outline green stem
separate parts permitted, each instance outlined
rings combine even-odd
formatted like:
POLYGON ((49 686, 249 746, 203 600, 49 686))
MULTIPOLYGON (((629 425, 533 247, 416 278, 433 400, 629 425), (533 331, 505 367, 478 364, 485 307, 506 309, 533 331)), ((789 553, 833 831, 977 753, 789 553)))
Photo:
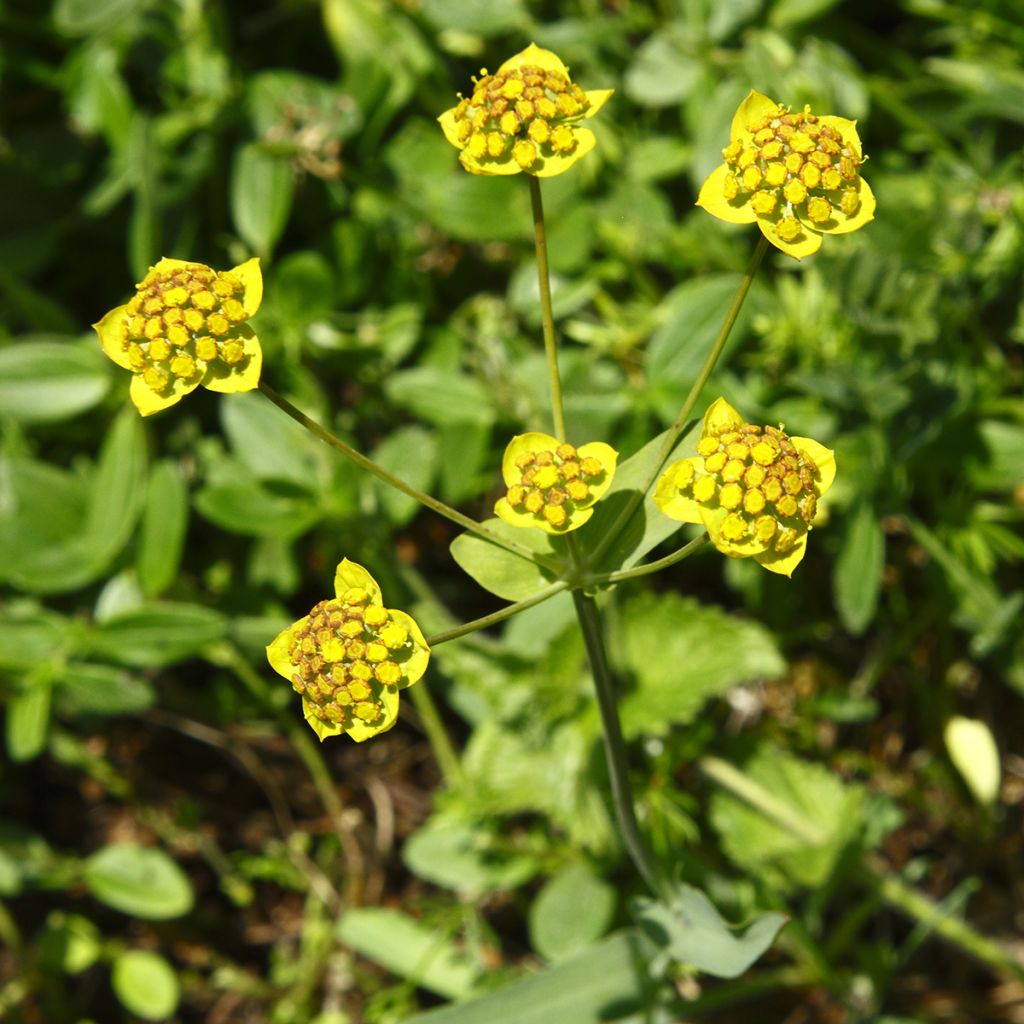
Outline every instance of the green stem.
MULTIPOLYGON (((872 855, 865 855, 858 869, 859 877, 888 904, 931 929, 938 935, 1001 974, 1024 981, 1024 964, 998 942, 980 933, 965 921, 951 914, 927 896, 911 887, 891 872, 881 859, 872 855)), ((707 756, 699 759, 698 766, 703 774, 809 845, 818 846, 827 840, 827 835, 798 811, 739 770, 717 757, 707 756)))
POLYGON ((416 500, 429 509, 488 541, 535 564, 539 564, 553 571, 558 569, 554 562, 518 543, 495 534, 483 524, 467 516, 430 495, 406 483, 364 455, 303 413, 289 401, 261 380, 258 389, 275 405, 297 422, 327 444, 378 479, 416 500))
POLYGON ((717 336, 674 422, 666 434, 657 460, 643 487, 634 492, 591 556, 591 564, 598 564, 601 557, 629 521, 657 478, 683 432, 700 394, 714 370, 737 319, 757 271, 768 248, 768 239, 762 235, 748 265, 717 336))
POLYGON ((498 623, 528 608, 545 601, 568 588, 568 582, 560 580, 524 599, 490 614, 425 638, 428 647, 434 647, 498 623))
POLYGON ((465 781, 460 760, 441 718, 429 687, 423 684, 410 687, 406 692, 412 701, 420 717, 424 729, 446 784, 450 787, 460 788, 465 781))
POLYGON ((601 619, 594 599, 579 590, 573 590, 573 597, 594 681, 601 718, 613 800, 624 843, 638 871, 652 892, 659 894, 662 889, 651 853, 639 830, 629 784, 625 746, 620 725, 613 679, 605 651, 601 619))
POLYGON ((529 181, 533 218, 543 335, 550 386, 554 435, 560 442, 566 440, 566 432, 561 384, 558 366, 557 347, 550 286, 550 280, 543 207, 539 181, 534 175, 527 175, 529 181))
POLYGON ((709 540, 706 533, 689 542, 683 547, 669 555, 655 561, 628 569, 619 570, 604 574, 597 574, 587 578, 587 584, 605 584, 614 583, 655 573, 676 564, 688 557, 703 546, 709 540))

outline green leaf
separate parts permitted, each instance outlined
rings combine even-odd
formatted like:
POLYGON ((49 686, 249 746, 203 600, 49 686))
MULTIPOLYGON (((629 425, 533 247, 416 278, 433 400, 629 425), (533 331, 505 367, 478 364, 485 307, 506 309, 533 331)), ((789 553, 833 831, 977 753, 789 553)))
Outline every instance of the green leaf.
POLYGON ((87 641, 92 649, 121 664, 144 667, 157 667, 174 663, 198 654, 203 648, 223 638, 227 628, 226 620, 218 611, 201 606, 188 604, 156 603, 137 608, 112 617, 95 627, 87 641))
POLYGON ((140 417, 133 408, 125 408, 114 422, 102 446, 96 472, 90 489, 85 526, 87 542, 98 575, 123 548, 135 525, 145 496, 147 463, 146 443, 140 417))
POLYGON ((495 412, 492 396, 481 382, 464 374, 429 366, 421 366, 393 373, 386 379, 385 392, 391 401, 429 423, 439 426, 448 426, 468 423, 489 425, 494 422, 495 412))
POLYGON ((711 821, 721 837, 723 849, 738 866, 783 889, 792 883, 812 888, 825 885, 845 848, 861 834, 867 806, 864 792, 860 786, 846 785, 826 768, 765 745, 746 764, 743 771, 760 791, 770 795, 771 802, 785 815, 800 823, 799 828, 785 827, 767 808, 764 812, 730 792, 716 791, 711 798, 711 821))
POLYGON ((163 460, 154 466, 149 478, 136 554, 136 568, 139 584, 144 595, 149 598, 155 598, 173 583, 178 574, 189 516, 188 489, 178 464, 170 460, 163 460))
POLYGON ((482 998, 457 1006, 443 1008, 407 1019, 404 1024, 495 1024, 502 1021, 520 1024, 607 1024, 627 1018, 634 1021, 644 1019, 639 1014, 650 1002, 654 985, 646 966, 650 946, 633 930, 620 932, 549 969, 515 981, 482 998))
POLYGON ((20 342, 0 350, 0 417, 7 416, 24 423, 53 422, 70 418, 98 404, 106 394, 110 385, 109 362, 103 355, 94 337, 87 345, 44 335, 31 338, 21 338, 20 342))
POLYGON ((671 904, 640 898, 635 901, 635 912, 638 922, 646 937, 662 950, 664 960, 687 964, 716 977, 735 978, 742 974, 769 948, 788 917, 779 913, 763 913, 747 926, 742 934, 723 920, 706 895, 698 889, 680 884, 674 892, 671 904))
POLYGON ((80 662, 70 662, 61 670, 56 679, 55 702, 59 713, 70 716, 85 715, 116 715, 137 713, 151 706, 156 698, 153 687, 145 680, 110 666, 80 662))
POLYGON ((845 628, 854 635, 861 635, 873 619, 877 608, 885 559, 885 539, 879 516, 870 501, 859 501, 852 510, 842 542, 835 572, 834 583, 836 605, 845 628))
POLYGON ((37 672, 28 678, 23 688, 15 692, 8 700, 5 727, 6 747, 11 760, 17 763, 28 761, 40 754, 45 745, 49 727, 52 687, 48 672, 37 672))
POLYGON ((549 961, 560 960, 592 943, 603 935, 611 922, 617 898, 614 888, 600 878, 586 864, 576 863, 567 866, 547 882, 531 905, 529 916, 530 939, 534 949, 549 961))
POLYGON ((486 37, 494 36, 525 28, 530 22, 522 0, 423 0, 420 11, 439 30, 464 32, 486 37))
POLYGON ((396 975, 446 998, 454 1000, 464 999, 471 994, 482 971, 481 965, 456 948, 453 942, 437 931, 396 910, 380 907, 366 907, 349 909, 338 924, 336 937, 356 952, 381 965, 396 975))
POLYGON ((162 920, 182 916, 193 908, 192 884, 177 863, 161 850, 132 843, 107 845, 86 860, 83 879, 92 895, 103 903, 126 914, 148 920, 162 920))
POLYGON ((144 0, 56 0, 53 11, 54 24, 60 33, 71 36, 82 36, 104 32, 122 23, 142 7, 144 0))
MULTIPOLYGON (((467 532, 455 537, 450 546, 451 554, 458 565, 485 589, 510 601, 518 601, 530 596, 554 581, 555 577, 546 569, 475 534, 467 532)), ((524 545, 540 555, 555 557, 548 535, 541 530, 523 529, 494 518, 485 521, 484 525, 495 534, 524 545)))
POLYGON ((153 952, 141 950, 130 950, 117 956, 114 962, 111 979, 113 989, 122 1005, 133 1014, 150 1021, 165 1021, 175 1013, 180 1000, 180 986, 173 968, 162 956, 153 952))
POLYGON ((753 622, 742 620, 713 607, 670 593, 643 593, 624 606, 612 656, 622 670, 635 677, 636 687, 622 702, 621 711, 624 733, 630 737, 649 734, 664 735, 672 725, 691 722, 706 702, 740 684, 781 675, 787 667, 770 632, 753 622))
POLYGON ((0 668, 30 668, 63 652, 64 647, 73 641, 73 631, 69 622, 60 615, 38 607, 32 603, 26 602, 20 605, 12 604, 0 607, 0 668))
POLYGON ((89 968, 100 957, 102 950, 102 936, 96 925, 86 917, 53 910, 46 919, 45 929, 39 939, 37 947, 41 958, 48 969, 69 974, 76 974, 89 968))
POLYGON ((529 879, 537 871, 537 865, 531 857, 499 852, 491 846, 488 835, 478 828, 452 817, 436 815, 406 841, 402 854, 404 864, 418 877, 456 892, 467 898, 494 891, 513 889, 529 879))
POLYGON ((673 22, 662 27, 639 47, 634 60, 625 75, 625 89, 628 96, 640 106, 657 107, 673 105, 685 99, 702 75, 702 64, 686 51, 696 42, 687 26, 681 22, 673 22))
MULTIPOLYGON (((685 396, 692 386, 719 331, 742 279, 740 274, 726 274, 693 280, 676 288, 663 302, 661 310, 662 323, 652 336, 647 348, 646 371, 651 388, 651 400, 666 423, 674 420, 685 396)), ((745 336, 750 319, 760 302, 761 289, 756 280, 740 311, 718 365, 719 369, 727 365, 730 354, 745 336)), ((716 396, 707 395, 707 405, 716 396)))
MULTIPOLYGON (((611 487, 597 504, 592 519, 577 533, 577 540, 585 552, 592 551, 615 525, 629 500, 645 485, 657 466, 660 452, 668 431, 653 439, 618 466, 611 487)), ((638 564, 647 553, 678 531, 682 525, 661 513, 649 496, 645 496, 602 557, 600 566, 605 572, 638 564)), ((693 452, 694 438, 700 433, 698 423, 680 439, 666 463, 683 454, 693 452)))
POLYGON ((237 149, 232 169, 230 188, 230 205, 235 228, 248 245, 261 257, 268 258, 284 229, 290 213, 294 189, 294 174, 289 157, 269 153, 257 144, 248 144, 237 149))
MULTIPOLYGON (((375 450, 372 457, 376 463, 406 483, 423 491, 428 491, 436 474, 438 459, 438 444, 433 434, 418 426, 406 426, 393 431, 375 450)), ((417 500, 380 481, 375 481, 374 485, 384 512, 390 522, 396 526, 404 525, 413 518, 421 506, 417 500)))

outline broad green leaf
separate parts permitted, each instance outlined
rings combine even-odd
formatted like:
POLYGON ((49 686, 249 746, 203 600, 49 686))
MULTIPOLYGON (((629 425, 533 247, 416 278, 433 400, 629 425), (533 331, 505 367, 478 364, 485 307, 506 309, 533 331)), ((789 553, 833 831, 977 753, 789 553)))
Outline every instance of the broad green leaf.
POLYGON ((649 1005, 655 985, 646 967, 651 947, 636 931, 620 932, 548 969, 517 980, 483 997, 461 1005, 442 1008, 406 1020, 404 1024, 505 1024, 609 1024, 627 1018, 632 1021, 643 1020, 642 1010, 649 1005))
POLYGON ((88 639, 89 647, 119 663, 131 666, 154 667, 171 664, 196 655, 205 647, 223 638, 227 628, 226 620, 219 612, 202 606, 167 602, 146 605, 109 619, 95 627, 88 639))
POLYGON ((61 911, 52 911, 47 917, 44 931, 38 941, 39 954, 48 969, 74 975, 88 968, 97 961, 102 951, 102 936, 96 925, 88 918, 75 914, 67 914, 61 911))
POLYGON ((531 943, 534 949, 549 961, 556 961, 580 950, 600 938, 608 928, 615 910, 616 890, 581 862, 566 867, 546 883, 530 906, 529 923, 531 943))
POLYGON ((701 77, 702 65, 690 52, 697 43, 694 33, 682 22, 672 22, 659 29, 640 46, 632 63, 625 74, 625 92, 639 106, 658 107, 673 105, 685 99, 701 77))
POLYGON ((862 787, 845 783, 826 768, 765 745, 742 767, 759 791, 769 794, 773 805, 762 811, 730 792, 718 789, 711 798, 711 819, 726 852, 739 867, 784 888, 789 882, 812 888, 825 884, 846 847, 862 833, 867 804, 862 787), (784 826, 771 812, 775 806, 801 824, 798 829, 784 826))
POLYGON ((396 910, 382 907, 358 907, 347 910, 337 927, 337 938, 356 952, 381 965, 398 976, 448 999, 461 1000, 471 995, 482 970, 481 965, 456 948, 452 941, 437 931, 396 910))
POLYGON ((114 961, 111 979, 112 987, 122 1005, 132 1013, 148 1021, 165 1021, 175 1013, 180 999, 180 986, 176 973, 168 962, 159 954, 144 950, 130 950, 118 955, 114 961))
POLYGON ((247 144, 236 150, 230 182, 230 205, 235 228, 247 244, 261 257, 269 257, 287 222, 290 213, 294 188, 294 174, 289 156, 270 153, 256 144, 247 144))
MULTIPOLYGON (((647 348, 646 371, 651 390, 651 399, 665 421, 672 422, 691 387, 722 325, 742 278, 738 273, 696 279, 678 287, 665 298, 661 312, 662 323, 651 338, 647 348)), ((718 365, 719 370, 728 363, 729 355, 744 338, 751 317, 761 301, 762 290, 755 281, 734 325, 718 365)), ((707 404, 716 396, 707 394, 707 404)))
POLYGON ((58 713, 71 716, 84 715, 116 715, 137 713, 151 706, 156 698, 151 683, 111 666, 81 662, 70 662, 61 669, 56 678, 55 702, 58 713))
POLYGON ((979 803, 986 805, 992 804, 998 796, 1001 782, 1001 769, 998 749, 991 731, 985 723, 960 716, 952 716, 945 725, 944 740, 952 762, 979 803))
POLYGON ((126 914, 148 920, 160 920, 178 917, 189 912, 193 904, 193 892, 188 878, 176 862, 161 850, 132 843, 107 845, 87 859, 84 868, 84 881, 92 895, 105 904, 126 914))
POLYGON ((407 840, 402 852, 403 862, 416 876, 470 898, 489 892, 512 889, 528 880, 539 867, 531 857, 496 850, 483 830, 452 817, 436 815, 407 840))
POLYGON ((842 543, 835 571, 834 586, 836 605, 846 629, 855 635, 860 635, 865 631, 875 615, 881 586, 885 555, 885 539, 879 516, 870 501, 859 501, 852 509, 842 543))
POLYGON ((770 946, 788 917, 780 913, 763 913, 741 931, 724 921, 706 895, 698 889, 679 884, 670 904, 642 898, 636 901, 635 915, 641 928, 648 939, 662 950, 661 956, 666 961, 692 965, 703 972, 717 977, 734 978, 744 973, 770 946))
POLYGON ((138 581, 144 595, 149 598, 155 598, 173 583, 178 574, 189 516, 188 489, 177 462, 165 460, 156 464, 151 472, 144 505, 136 557, 138 581))
MULTIPOLYGON (((473 533, 466 532, 456 537, 450 545, 451 554, 458 565, 485 589, 510 601, 522 600, 551 584, 555 578, 548 570, 473 533)), ((522 544, 539 554, 551 557, 555 556, 548 535, 540 530, 522 529, 495 518, 484 521, 484 525, 495 534, 522 544)))
POLYGON ((621 713, 625 735, 665 734, 673 725, 691 722, 706 702, 743 683, 780 676, 787 666, 771 633, 759 625, 671 593, 644 593, 629 601, 622 610, 613 657, 623 671, 634 678, 637 686, 622 700, 621 713))
POLYGON ((486 37, 500 35, 525 28, 530 22, 522 0, 423 0, 420 11, 439 30, 464 32, 486 37))
POLYGON ((143 7, 145 0, 56 0, 53 11, 54 24, 60 33, 71 36, 83 36, 108 31, 124 21, 143 7))
POLYGON ((57 655, 61 654, 66 645, 70 646, 74 639, 74 631, 70 622, 58 614, 39 607, 32 603, 26 602, 20 605, 0 606, 0 668, 30 668, 57 655))
POLYGON ((251 392, 223 396, 219 402, 221 421, 235 458, 257 479, 287 481, 304 490, 314 490, 325 450, 322 442, 266 399, 262 394, 251 392))
MULTIPOLYGON (((396 429, 377 447, 372 456, 376 463, 406 483, 423 491, 429 491, 437 469, 438 455, 438 444, 434 435, 421 427, 413 425, 396 429)), ((396 526, 404 525, 413 518, 421 506, 415 499, 380 481, 375 481, 378 498, 389 521, 396 526)))
POLYGON ((225 460, 207 484, 198 491, 195 497, 195 506, 199 513, 224 530, 248 536, 265 536, 288 539, 301 535, 322 518, 324 509, 308 488, 289 481, 262 481, 234 460, 225 460))
MULTIPOLYGON (((617 527, 627 505, 658 469, 659 457, 667 432, 657 436, 618 466, 611 487, 597 504, 592 519, 577 533, 577 541, 585 552, 590 552, 603 542, 608 532, 617 527)), ((601 567, 607 571, 637 565, 648 552, 680 530, 680 523, 662 514, 647 492, 601 558, 601 567)), ((700 428, 697 423, 680 440, 665 462, 692 452, 700 428)))
POLYGON ((449 371, 430 366, 421 366, 393 373, 386 379, 385 392, 391 401, 429 423, 439 426, 447 426, 463 424, 491 424, 495 417, 493 398, 484 385, 472 377, 456 371, 449 371))
POLYGON ((21 689, 15 691, 8 700, 5 724, 6 749, 11 760, 17 763, 28 761, 40 754, 45 745, 49 727, 52 689, 52 683, 48 673, 38 672, 29 677, 21 689))
POLYGON ((0 350, 0 417, 7 416, 24 423, 52 422, 70 418, 96 405, 106 395, 110 385, 109 363, 93 338, 87 345, 76 344, 73 339, 61 340, 51 336, 41 335, 33 338, 21 338, 18 343, 0 350))
POLYGON ((837 5, 840 0, 774 0, 769 17, 770 22, 773 26, 780 27, 789 26, 818 17, 837 5))
POLYGON ((123 548, 135 525, 145 496, 148 458, 142 422, 134 408, 125 408, 112 425, 103 444, 90 490, 85 526, 85 535, 98 574, 123 548))

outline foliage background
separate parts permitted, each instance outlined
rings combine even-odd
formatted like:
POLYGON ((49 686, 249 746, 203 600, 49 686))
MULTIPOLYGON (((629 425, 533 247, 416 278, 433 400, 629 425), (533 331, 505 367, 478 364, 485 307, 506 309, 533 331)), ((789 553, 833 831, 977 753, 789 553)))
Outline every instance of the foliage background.
MULTIPOLYGON (((939 940, 892 888, 895 880, 1005 944, 1020 964, 1022 799, 1024 412, 1022 369, 1024 22, 1014 0, 869 4, 815 0, 612 2, 289 0, 251 4, 189 0, 5 0, 0 9, 0 674, 7 746, 0 779, 0 1011, 11 1021, 400 1021, 445 1000, 477 996, 552 963, 565 1023, 657 1004, 646 1019, 1024 1021, 1020 970, 939 940), (530 40, 559 51, 583 86, 618 90, 596 125, 599 149, 545 189, 571 436, 606 438, 627 456, 671 421, 700 364, 754 243, 752 233, 715 222, 692 206, 701 179, 719 160, 733 110, 751 85, 784 102, 857 119, 880 209, 876 222, 799 265, 776 254, 761 273, 707 400, 723 392, 747 415, 829 443, 841 470, 827 516, 792 582, 708 552, 647 583, 618 588, 608 614, 637 786, 658 853, 735 921, 770 907, 793 915, 774 950, 739 983, 683 976, 651 996, 623 950, 634 883, 610 828, 596 715, 569 607, 554 601, 492 633, 437 648, 427 682, 462 758, 443 777, 410 702, 396 731, 365 746, 309 743, 291 695, 272 680, 261 646, 323 594, 342 555, 371 567, 392 605, 413 608, 430 631, 499 606, 452 564, 452 529, 341 463, 259 397, 199 394, 145 423, 127 405, 127 376, 104 359, 89 328, 163 254, 227 267, 259 254, 268 286, 257 324, 270 383, 402 476, 481 517, 492 507, 501 452, 511 432, 547 426, 526 185, 465 175, 433 122, 481 65, 493 67, 530 40), (716 758, 740 768, 812 829, 781 829, 716 779, 716 758), (981 740, 946 742, 956 715, 988 723, 981 740), (985 789, 986 737, 996 741, 1002 776, 985 789)), ((502 1019, 524 1020, 549 995, 541 987, 502 1019)))

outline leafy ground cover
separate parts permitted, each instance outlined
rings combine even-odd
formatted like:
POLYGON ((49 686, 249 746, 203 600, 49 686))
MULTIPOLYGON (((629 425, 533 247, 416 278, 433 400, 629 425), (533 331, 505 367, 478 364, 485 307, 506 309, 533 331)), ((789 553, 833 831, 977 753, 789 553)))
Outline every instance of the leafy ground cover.
MULTIPOLYGON (((1024 447, 1022 257, 1024 253, 1024 25, 1014 2, 861 4, 810 0, 656 3, 309 0, 256 4, 154 0, 7 0, 0 16, 0 492, 0 688, 6 735, 0 774, 0 1016, 18 1024, 147 1020, 340 1024, 639 1021, 963 1022, 1024 1020, 1022 919, 1024 447), (722 224, 694 206, 702 181, 721 161, 734 111, 750 89, 856 121, 878 207, 874 222, 798 263, 778 252, 765 259, 698 412, 724 392, 751 417, 827 443, 840 469, 805 559, 789 580, 707 548, 657 576, 623 581, 601 600, 638 815, 657 862, 682 883, 672 907, 650 900, 617 835, 586 653, 565 593, 484 631, 437 645, 394 730, 357 745, 344 736, 317 743, 290 688, 266 663, 265 645, 327 594, 341 557, 369 566, 389 600, 436 635, 527 595, 546 580, 462 572, 477 557, 460 529, 365 475, 257 395, 206 392, 145 421, 128 402, 128 375, 105 358, 90 327, 165 255, 231 268, 259 256, 266 287, 256 326, 269 385, 393 473, 478 518, 502 495, 501 456, 512 434, 550 429, 529 195, 524 179, 467 175, 435 121, 485 68, 534 41, 558 52, 587 89, 616 89, 594 123, 595 151, 543 187, 567 422, 573 436, 609 439, 625 462, 677 417, 756 245, 756 230, 722 224), (746 970, 742 948, 716 946, 721 978, 703 969, 727 919, 740 947, 772 913, 789 919, 765 954, 746 970)), ((657 558, 700 532, 686 526, 658 538, 657 558)))

